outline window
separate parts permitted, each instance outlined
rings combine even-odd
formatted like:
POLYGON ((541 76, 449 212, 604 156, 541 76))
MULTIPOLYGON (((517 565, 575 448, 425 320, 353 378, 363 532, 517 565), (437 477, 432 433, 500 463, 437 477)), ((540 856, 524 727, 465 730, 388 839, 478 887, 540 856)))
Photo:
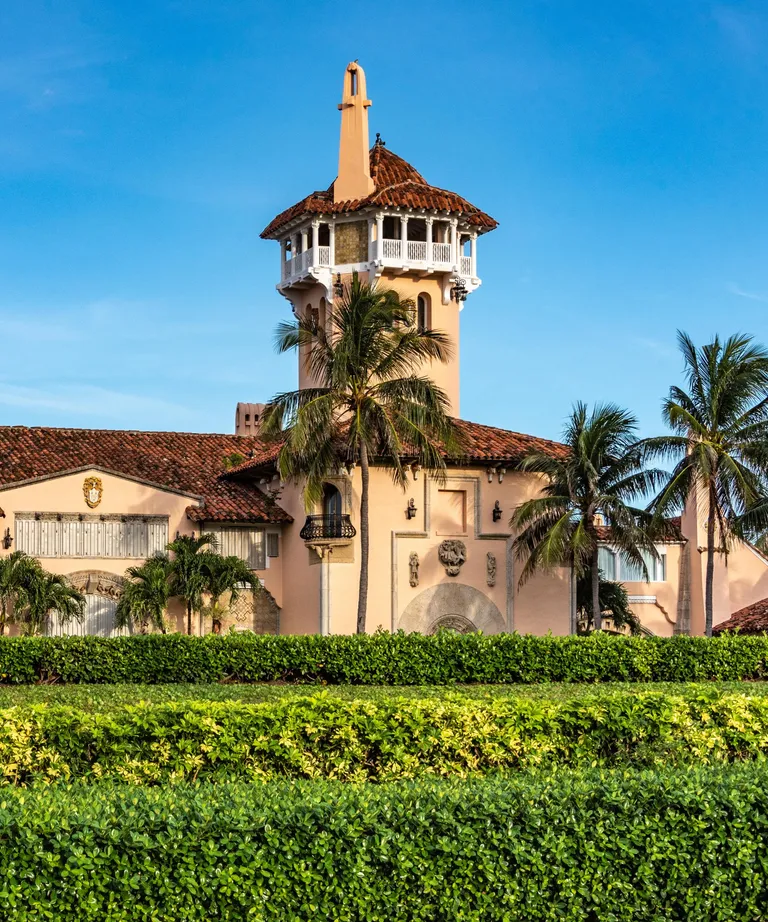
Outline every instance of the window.
POLYGON ((325 329, 326 324, 327 310, 327 303, 325 297, 320 298, 317 322, 320 329, 325 329))
POLYGON ((350 72, 351 81, 350 79, 350 91, 352 96, 356 96, 358 92, 358 77, 357 72, 358 71, 354 70, 350 72))
POLYGON ((430 308, 429 299, 427 295, 422 294, 417 297, 417 327, 420 333, 429 329, 431 320, 430 315, 430 308))
POLYGON ((399 239, 401 226, 399 220, 396 221, 395 217, 389 215, 385 215, 383 221, 383 239, 399 239))
POLYGON ((279 534, 270 531, 267 535, 267 558, 279 558, 279 534))
POLYGON ((143 559, 163 550, 168 542, 168 518, 164 516, 128 516, 87 514, 17 513, 15 517, 16 548, 38 558, 70 557, 77 558, 101 557, 108 558, 132 558, 143 559))
POLYGON ((262 528, 246 526, 239 527, 235 526, 219 527, 215 526, 205 529, 216 537, 218 552, 223 556, 237 556, 244 560, 252 570, 262 570, 266 568, 265 549, 265 530, 262 528))
MULTIPOLYGON (((599 566, 605 578, 627 582, 646 582, 641 566, 624 558, 617 549, 606 547, 600 547, 598 554, 599 566)), ((641 552, 647 570, 649 582, 661 582, 666 581, 666 553, 662 549, 658 560, 654 559, 652 555, 646 551, 641 552)))

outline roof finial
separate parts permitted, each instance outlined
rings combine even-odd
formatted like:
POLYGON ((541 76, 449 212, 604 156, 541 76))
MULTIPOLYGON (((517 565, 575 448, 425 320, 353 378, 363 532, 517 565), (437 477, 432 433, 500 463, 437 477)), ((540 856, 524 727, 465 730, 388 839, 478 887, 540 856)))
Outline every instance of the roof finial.
POLYGON ((366 83, 364 69, 354 60, 347 66, 344 77, 343 98, 339 108, 342 112, 338 175, 334 185, 334 201, 339 202, 365 198, 374 192, 374 184, 370 174, 368 115, 367 109, 372 103, 366 96, 366 83))

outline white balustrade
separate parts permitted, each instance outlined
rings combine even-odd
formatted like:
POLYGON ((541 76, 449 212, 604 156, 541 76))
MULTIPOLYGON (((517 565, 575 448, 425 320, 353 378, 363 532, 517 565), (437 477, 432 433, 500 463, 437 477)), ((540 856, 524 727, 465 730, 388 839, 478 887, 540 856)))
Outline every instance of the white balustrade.
POLYGON ((402 259, 402 244, 401 240, 384 238, 382 241, 383 245, 383 258, 386 259, 398 260, 402 259))
POLYGON ((320 246, 317 248, 318 254, 317 260, 315 260, 316 265, 326 267, 330 266, 330 246, 320 246))
POLYGON ((460 263, 460 274, 463 276, 472 276, 472 262, 471 257, 467 256, 461 256, 460 263))
POLYGON ((432 262, 436 264, 451 264, 451 247, 449 243, 433 243, 433 249, 432 262))
POLYGON ((408 261, 417 262, 426 262, 427 256, 427 246, 426 242, 416 241, 407 241, 407 255, 408 261))

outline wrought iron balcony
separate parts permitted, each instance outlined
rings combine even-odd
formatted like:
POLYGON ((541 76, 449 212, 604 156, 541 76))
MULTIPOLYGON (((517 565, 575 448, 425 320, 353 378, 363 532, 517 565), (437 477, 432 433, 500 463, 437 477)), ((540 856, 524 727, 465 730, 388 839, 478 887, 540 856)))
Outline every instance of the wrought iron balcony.
POLYGON ((300 537, 305 541, 332 540, 351 540, 356 534, 356 530, 350 520, 350 516, 345 514, 337 515, 312 515, 308 516, 300 532, 300 537))

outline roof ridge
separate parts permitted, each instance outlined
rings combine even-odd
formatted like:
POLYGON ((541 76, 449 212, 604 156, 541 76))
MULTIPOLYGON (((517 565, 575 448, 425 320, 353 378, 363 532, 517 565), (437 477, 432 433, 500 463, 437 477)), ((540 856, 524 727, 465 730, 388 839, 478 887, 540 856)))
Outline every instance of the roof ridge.
POLYGON ((261 441, 258 436, 242 435, 234 433, 200 432, 188 431, 137 429, 116 429, 97 427, 31 426, 20 424, 0 425, 0 433, 5 431, 16 430, 31 432, 37 431, 46 432, 71 432, 129 434, 144 435, 167 435, 187 437, 222 438, 234 438, 261 441))

